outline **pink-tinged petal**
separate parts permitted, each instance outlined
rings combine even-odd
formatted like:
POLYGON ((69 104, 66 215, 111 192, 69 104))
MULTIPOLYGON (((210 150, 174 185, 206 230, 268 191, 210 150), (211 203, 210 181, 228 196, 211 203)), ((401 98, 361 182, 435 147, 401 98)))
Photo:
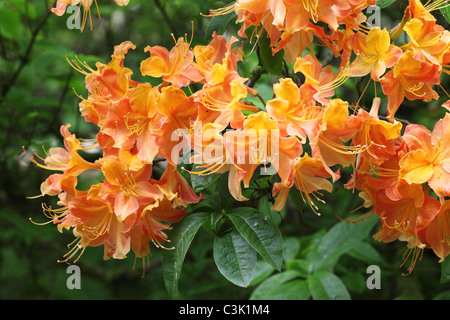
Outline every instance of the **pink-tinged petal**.
POLYGON ((160 189, 156 186, 147 181, 138 181, 139 195, 138 200, 140 205, 146 205, 152 203, 158 199, 160 199, 162 196, 160 189))
POLYGON ((52 174, 42 183, 40 187, 41 195, 44 195, 55 196, 62 192, 61 185, 61 180, 63 176, 62 174, 52 174))
POLYGON ((432 154, 432 141, 431 132, 424 126, 416 124, 411 124, 406 127, 404 133, 403 138, 407 145, 409 150, 422 150, 428 155, 432 154))
POLYGON ((241 170, 237 169, 234 165, 230 169, 229 173, 228 182, 228 187, 231 194, 236 200, 241 201, 245 201, 249 199, 245 197, 244 197, 241 192, 241 182, 244 174, 246 173, 241 170))
POLYGON ((438 166, 434 166, 433 170, 433 174, 431 178, 429 179, 428 184, 439 197, 449 197, 450 195, 450 173, 445 170, 444 169, 444 168, 438 166))
POLYGON ((108 238, 105 243, 105 250, 104 259, 108 259, 108 257, 112 257, 114 259, 123 259, 127 258, 127 254, 129 253, 131 247, 130 245, 131 239, 128 233, 125 228, 124 224, 116 219, 112 219, 110 227, 110 230, 108 234, 108 238))
POLYGON ((130 0, 114 0, 117 5, 122 6, 127 6, 129 4, 130 0))
POLYGON ((65 13, 67 5, 70 5, 71 1, 72 0, 58 0, 55 7, 50 10, 55 14, 59 16, 61 16, 65 13))
POLYGON ((447 109, 447 111, 449 111, 450 113, 450 100, 449 100, 443 104, 442 105, 443 107, 447 109))
POLYGON ((359 55, 352 64, 350 70, 350 72, 349 76, 354 77, 360 77, 366 75, 372 71, 374 66, 374 63, 370 62, 365 62, 363 58, 359 55))
POLYGON ((137 197, 132 195, 128 195, 123 192, 119 192, 116 196, 114 204, 114 211, 119 221, 123 221, 132 214, 136 212, 139 208, 139 203, 137 197))

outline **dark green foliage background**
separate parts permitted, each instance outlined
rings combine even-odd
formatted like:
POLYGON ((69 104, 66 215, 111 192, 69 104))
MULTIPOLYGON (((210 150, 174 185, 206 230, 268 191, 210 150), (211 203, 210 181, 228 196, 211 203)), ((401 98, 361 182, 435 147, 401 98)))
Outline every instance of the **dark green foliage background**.
MULTIPOLYGON (((211 9, 224 6, 227 2, 211 0, 131 0, 129 7, 118 7, 110 0, 100 2, 101 22, 93 10, 94 30, 87 28, 83 33, 66 28, 66 16, 60 17, 48 13, 54 2, 46 0, 0 0, 0 281, 0 299, 170 299, 162 275, 162 251, 155 248, 144 277, 141 260, 133 270, 134 257, 119 261, 112 260, 104 261, 102 248, 88 248, 78 263, 81 269, 81 290, 69 290, 66 286, 66 264, 56 263, 67 251, 67 246, 74 238, 69 232, 59 233, 53 225, 37 226, 29 222, 29 217, 38 222, 45 222, 40 203, 53 201, 47 198, 29 199, 25 198, 39 194, 39 185, 50 173, 31 164, 22 152, 22 146, 42 154, 42 147, 61 146, 59 125, 70 123, 72 132, 83 138, 94 138, 97 128, 85 122, 78 110, 79 99, 76 94, 86 97, 83 76, 72 69, 65 59, 77 56, 93 67, 96 61, 108 62, 114 46, 126 40, 132 41, 138 48, 127 55, 126 66, 135 71, 135 80, 140 80, 139 62, 148 56, 144 51, 146 45, 160 45, 169 47, 173 45, 172 32, 176 38, 188 34, 188 40, 194 23, 194 44, 207 43, 211 38, 205 33, 210 19, 199 15, 211 9)), ((364 241, 377 251, 378 255, 366 257, 362 254, 343 255, 331 269, 344 282, 353 299, 421 299, 450 298, 449 285, 441 279, 441 274, 450 275, 449 271, 442 273, 438 259, 427 250, 411 276, 401 276, 405 269, 400 268, 405 247, 403 243, 379 244, 369 236, 364 241), (382 268, 382 290, 368 290, 365 285, 367 267, 374 259, 382 268)), ((294 255, 284 260, 282 270, 300 270, 309 250, 313 250, 314 242, 340 221, 335 215, 344 216, 361 204, 354 195, 337 184, 333 193, 325 196, 328 204, 321 206, 322 216, 318 217, 307 206, 303 207, 291 200, 281 216, 269 211, 270 205, 260 193, 257 198, 262 209, 279 227, 286 244, 298 242, 300 246, 294 255)), ((215 265, 212 250, 213 234, 202 227, 196 235, 185 260, 179 284, 179 299, 249 299, 257 287, 256 283, 244 289, 234 285, 222 276, 215 265)), ((426 104, 407 101, 399 116, 431 128, 436 120, 444 114, 439 101, 426 104)), ((255 85, 265 99, 271 98, 271 85, 278 80, 275 75, 264 73, 255 85)), ((258 73, 258 57, 254 54, 241 64, 243 76, 251 77, 258 73)), ((382 10, 383 21, 393 26, 398 20, 406 1, 397 1, 398 10, 382 10)), ((338 94, 354 103, 358 98, 356 80, 339 89, 338 94)), ((372 93, 370 88, 362 100, 362 105, 370 105, 372 93)), ((267 274, 261 273, 261 280, 277 273, 267 268, 267 274)), ((229 33, 235 33, 238 27, 232 22, 228 24, 229 33)), ((96 177, 85 177, 84 184, 95 181, 96 177)), ((215 190, 207 196, 214 200, 215 190)), ((442 84, 448 88, 448 77, 442 84)))

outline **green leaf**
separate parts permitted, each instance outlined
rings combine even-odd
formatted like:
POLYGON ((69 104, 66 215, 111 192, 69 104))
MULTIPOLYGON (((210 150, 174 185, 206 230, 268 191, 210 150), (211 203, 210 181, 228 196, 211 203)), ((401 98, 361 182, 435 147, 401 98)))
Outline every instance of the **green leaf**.
POLYGON ((441 283, 445 283, 450 282, 450 257, 448 257, 442 262, 441 263, 441 277, 440 281, 441 283))
POLYGON ((265 70, 271 74, 276 75, 280 75, 282 72, 284 55, 284 51, 282 50, 273 55, 272 50, 270 46, 270 39, 265 32, 260 36, 259 40, 259 51, 261 63, 265 70))
POLYGON ((190 179, 191 177, 191 182, 194 192, 198 193, 200 192, 212 184, 220 177, 220 174, 213 174, 203 175, 195 174, 191 174, 190 179))
POLYGON ((381 8, 385 8, 393 4, 396 0, 378 0, 376 4, 377 7, 381 8))
POLYGON ((260 283, 266 279, 272 274, 275 269, 269 264, 266 261, 262 260, 258 260, 256 264, 256 266, 253 280, 250 282, 249 286, 253 286, 256 285, 260 283))
POLYGON ((208 38, 212 36, 214 32, 215 31, 218 35, 223 34, 229 22, 234 18, 236 18, 236 14, 233 12, 223 15, 217 15, 212 17, 207 25, 205 33, 206 38, 208 38))
POLYGON ((447 21, 450 23, 450 7, 448 4, 444 7, 440 8, 440 11, 447 21))
POLYGON ((342 280, 332 273, 325 271, 319 271, 309 276, 308 279, 309 288, 312 296, 314 300, 350 300, 351 298, 349 293, 342 280))
POLYGON ((322 238, 315 252, 311 256, 315 261, 315 265, 314 270, 330 270, 337 262, 342 255, 348 252, 369 235, 373 227, 379 219, 373 218, 366 221, 358 223, 351 223, 343 221, 333 226, 322 238))
POLYGON ((307 277, 310 275, 313 270, 313 262, 309 260, 296 259, 292 260, 291 260, 286 263, 286 269, 289 270, 294 270, 302 274, 303 277, 307 277))
POLYGON ((370 265, 373 264, 378 265, 382 265, 385 263, 383 258, 375 248, 368 243, 364 242, 359 242, 354 245, 348 252, 348 254, 354 258, 358 259, 365 262, 370 265))
POLYGON ((237 229, 253 248, 260 254, 262 258, 278 270, 281 270, 281 267, 283 259, 283 240, 280 231, 272 221, 255 209, 247 207, 241 207, 232 210, 228 216, 237 229))
POLYGON ((231 205, 234 201, 233 197, 230 193, 228 186, 228 172, 221 175, 220 176, 217 181, 216 192, 219 198, 220 204, 219 202, 220 209, 225 209, 223 210, 227 211, 231 205))
POLYGON ((297 238, 291 237, 290 237, 283 240, 283 256, 284 260, 286 263, 290 261, 291 260, 295 259, 300 250, 300 242, 297 238))
POLYGON ((250 297, 250 300, 305 300, 309 298, 310 294, 307 282, 299 279, 292 281, 290 281, 301 276, 301 274, 295 271, 288 270, 284 272, 276 274, 268 278, 259 285, 253 292, 250 297))
POLYGON ((213 252, 214 260, 221 274, 228 280, 238 286, 243 287, 247 287, 253 278, 257 260, 257 253, 242 236, 240 233, 235 230, 224 235, 215 237, 213 248, 213 252))
POLYGON ((184 259, 192 241, 200 227, 209 217, 209 213, 197 213, 188 215, 180 222, 174 225, 169 235, 172 246, 172 250, 164 250, 162 263, 163 275, 166 288, 171 297, 174 298, 178 295, 178 283, 180 276, 184 259))

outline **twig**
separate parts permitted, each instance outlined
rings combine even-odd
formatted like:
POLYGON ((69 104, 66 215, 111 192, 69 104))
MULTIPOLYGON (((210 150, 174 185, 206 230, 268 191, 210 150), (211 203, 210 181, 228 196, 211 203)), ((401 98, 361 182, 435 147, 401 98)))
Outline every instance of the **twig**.
POLYGON ((263 67, 259 66, 256 67, 256 68, 252 70, 251 74, 251 78, 247 81, 246 86, 252 88, 253 88, 256 83, 262 75, 266 73, 266 71, 263 67))

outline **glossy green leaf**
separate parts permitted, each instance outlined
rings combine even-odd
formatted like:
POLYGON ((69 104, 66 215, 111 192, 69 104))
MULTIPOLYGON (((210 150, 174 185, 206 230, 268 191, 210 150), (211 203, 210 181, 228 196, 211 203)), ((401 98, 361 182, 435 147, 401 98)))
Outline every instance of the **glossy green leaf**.
POLYGON ((242 287, 247 287, 253 278, 257 260, 257 253, 242 236, 240 233, 234 230, 223 235, 219 235, 215 237, 213 248, 213 252, 214 260, 219 270, 224 277, 236 285, 242 287))
POLYGON ((270 46, 270 39, 264 31, 259 39, 259 51, 261 63, 265 70, 271 74, 276 75, 280 75, 282 72, 284 55, 284 51, 282 50, 273 55, 272 49, 270 46))
POLYGON ((315 270, 330 270, 337 262, 340 257, 351 250, 356 245, 369 236, 371 231, 378 220, 375 217, 366 221, 358 223, 351 223, 343 221, 336 224, 323 236, 315 252, 311 256, 315 261, 315 270))
POLYGON ((349 293, 342 280, 331 272, 323 271, 319 271, 309 276, 308 279, 309 288, 312 296, 314 300, 350 300, 351 298, 349 293))
POLYGON ((237 229, 253 248, 260 254, 262 258, 278 270, 281 270, 281 268, 283 257, 283 241, 280 230, 277 227, 272 221, 255 209, 247 207, 242 207, 232 210, 228 216, 237 229))
MULTIPOLYGON (((227 14, 223 15, 218 15, 211 17, 209 22, 208 22, 205 33, 206 37, 207 38, 211 37, 215 31, 219 35, 223 34, 229 22, 234 18, 236 18, 236 14, 233 12, 227 14)), ((229 5, 232 4, 231 2, 229 5)))
POLYGON ((301 279, 295 279, 301 277, 301 274, 295 271, 289 270, 284 272, 275 274, 264 281, 255 289, 250 297, 250 300, 305 300, 310 297, 310 293, 307 282, 301 279))
POLYGON ((179 223, 175 224, 169 235, 172 250, 164 250, 163 257, 163 263, 162 267, 164 280, 168 292, 174 299, 178 294, 178 284, 184 260, 191 243, 200 227, 209 217, 209 213, 197 213, 188 215, 179 223))
POLYGON ((213 174, 203 175, 195 174, 191 174, 190 176, 192 188, 193 188, 194 192, 198 193, 200 192, 215 182, 220 176, 220 174, 213 174))
POLYGON ((440 11, 447 21, 448 22, 450 23, 450 6, 447 4, 446 6, 440 9, 440 11))
POLYGON ((293 237, 290 237, 283 240, 283 257, 286 263, 287 262, 294 259, 295 259, 300 250, 300 242, 297 238, 293 237))

